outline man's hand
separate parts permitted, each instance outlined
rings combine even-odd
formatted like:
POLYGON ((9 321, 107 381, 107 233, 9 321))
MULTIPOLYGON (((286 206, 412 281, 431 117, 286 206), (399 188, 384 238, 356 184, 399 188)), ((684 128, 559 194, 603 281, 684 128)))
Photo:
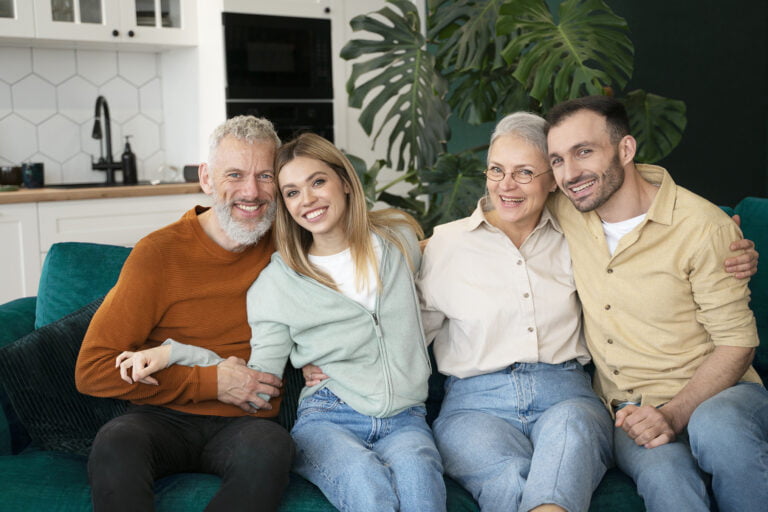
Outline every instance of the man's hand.
POLYGON ((676 432, 674 428, 672 419, 664 415, 663 408, 656 408, 648 405, 640 406, 629 405, 616 412, 615 426, 623 429, 628 436, 634 440, 636 444, 649 448, 653 448, 674 441, 676 437, 676 432))
POLYGON ((126 351, 117 356, 115 367, 119 369, 121 378, 129 384, 136 382, 153 385, 159 385, 158 381, 150 375, 160 370, 167 368, 171 350, 171 345, 162 345, 157 347, 136 352, 126 351), (128 369, 132 369, 131 376, 128 375, 128 369))
POLYGON ((322 371, 319 367, 311 364, 306 364, 302 369, 302 373, 305 380, 305 386, 310 387, 318 384, 324 380, 330 378, 325 374, 322 371))
MULTIPOLYGON (((745 250, 745 253, 725 260, 725 270, 740 279, 749 278, 757 272, 757 268, 759 253, 754 249, 755 245, 751 240, 745 239, 741 239, 730 244, 730 250, 735 252, 745 250)), ((740 216, 735 214, 732 218, 736 224, 740 226, 740 216)))
POLYGON ((257 395, 261 393, 274 397, 279 396, 280 392, 278 388, 282 386, 281 380, 274 375, 249 369, 243 360, 232 356, 219 364, 217 368, 218 390, 218 398, 221 402, 234 405, 248 412, 254 412, 254 408, 251 403, 260 409, 272 410, 272 406, 257 395))

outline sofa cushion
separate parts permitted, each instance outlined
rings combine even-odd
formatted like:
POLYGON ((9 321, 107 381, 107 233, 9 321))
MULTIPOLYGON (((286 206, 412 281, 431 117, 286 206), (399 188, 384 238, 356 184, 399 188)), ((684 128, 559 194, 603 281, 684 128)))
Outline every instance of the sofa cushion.
POLYGON ((126 405, 123 401, 83 395, 76 390, 74 379, 74 368, 81 343, 93 315, 101 303, 100 299, 51 324, 45 326, 0 349, 0 381, 15 413, 31 438, 33 445, 44 449, 83 454, 87 452, 98 429, 107 421, 125 410, 126 405))
MULTIPOLYGON (((35 308, 36 301, 35 297, 25 297, 0 305, 0 346, 6 345, 34 330, 35 308)), ((5 454, 17 452, 29 443, 29 438, 15 413, 6 414, 5 411, 11 411, 11 407, 7 397, 4 393, 0 393, 0 443, 0 453, 5 454)))
POLYGON ((73 242, 53 244, 47 254, 42 270, 38 290, 35 325, 38 328, 55 321, 106 294, 116 282, 124 262, 130 252, 131 248, 109 245, 73 242))

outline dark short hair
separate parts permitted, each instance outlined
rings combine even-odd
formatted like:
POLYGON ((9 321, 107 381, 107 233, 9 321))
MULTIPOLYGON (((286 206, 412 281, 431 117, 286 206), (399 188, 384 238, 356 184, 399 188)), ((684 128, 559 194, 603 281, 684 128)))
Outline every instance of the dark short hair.
POLYGON ((630 134, 629 119, 624 105, 614 97, 595 95, 565 101, 553 107, 548 113, 546 117, 548 124, 546 131, 559 124, 565 119, 582 110, 588 110, 605 117, 610 137, 612 143, 617 143, 625 136, 630 134))

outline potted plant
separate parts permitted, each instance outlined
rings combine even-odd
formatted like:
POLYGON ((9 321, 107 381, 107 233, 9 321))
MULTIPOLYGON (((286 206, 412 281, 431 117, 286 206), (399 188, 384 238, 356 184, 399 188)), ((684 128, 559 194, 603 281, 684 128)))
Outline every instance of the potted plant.
POLYGON ((470 214, 485 185, 480 172, 484 167, 482 146, 453 154, 447 152, 449 117, 453 115, 472 125, 494 121, 511 112, 524 109, 544 115, 552 105, 564 100, 590 94, 616 94, 627 107, 633 133, 639 140, 638 161, 650 163, 662 159, 679 143, 686 124, 685 103, 638 90, 623 91, 633 72, 634 51, 626 21, 612 12, 603 0, 564 0, 553 13, 546 0, 428 0, 427 38, 420 32, 421 22, 416 6, 410 0, 387 0, 387 5, 375 12, 352 19, 352 29, 375 37, 350 40, 341 51, 342 58, 355 61, 347 86, 350 107, 362 109, 358 121, 375 143, 387 132, 387 158, 368 167, 361 159, 351 156, 366 188, 370 202, 381 201, 413 213, 429 234, 434 226, 470 214), (379 184, 379 172, 387 165, 403 174, 389 183, 379 184), (414 186, 403 196, 389 192, 390 186, 405 180, 414 186))

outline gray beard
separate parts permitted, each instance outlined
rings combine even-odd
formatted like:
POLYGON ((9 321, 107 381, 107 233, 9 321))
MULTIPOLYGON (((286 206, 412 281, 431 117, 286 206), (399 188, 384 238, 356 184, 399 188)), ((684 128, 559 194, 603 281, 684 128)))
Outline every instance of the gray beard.
POLYGON ((237 221, 231 214, 231 204, 220 201, 214 191, 214 203, 213 208, 222 229, 230 239, 239 245, 248 246, 257 244, 262 237, 271 227, 276 215, 276 201, 270 202, 267 210, 260 220, 253 226, 237 221))

